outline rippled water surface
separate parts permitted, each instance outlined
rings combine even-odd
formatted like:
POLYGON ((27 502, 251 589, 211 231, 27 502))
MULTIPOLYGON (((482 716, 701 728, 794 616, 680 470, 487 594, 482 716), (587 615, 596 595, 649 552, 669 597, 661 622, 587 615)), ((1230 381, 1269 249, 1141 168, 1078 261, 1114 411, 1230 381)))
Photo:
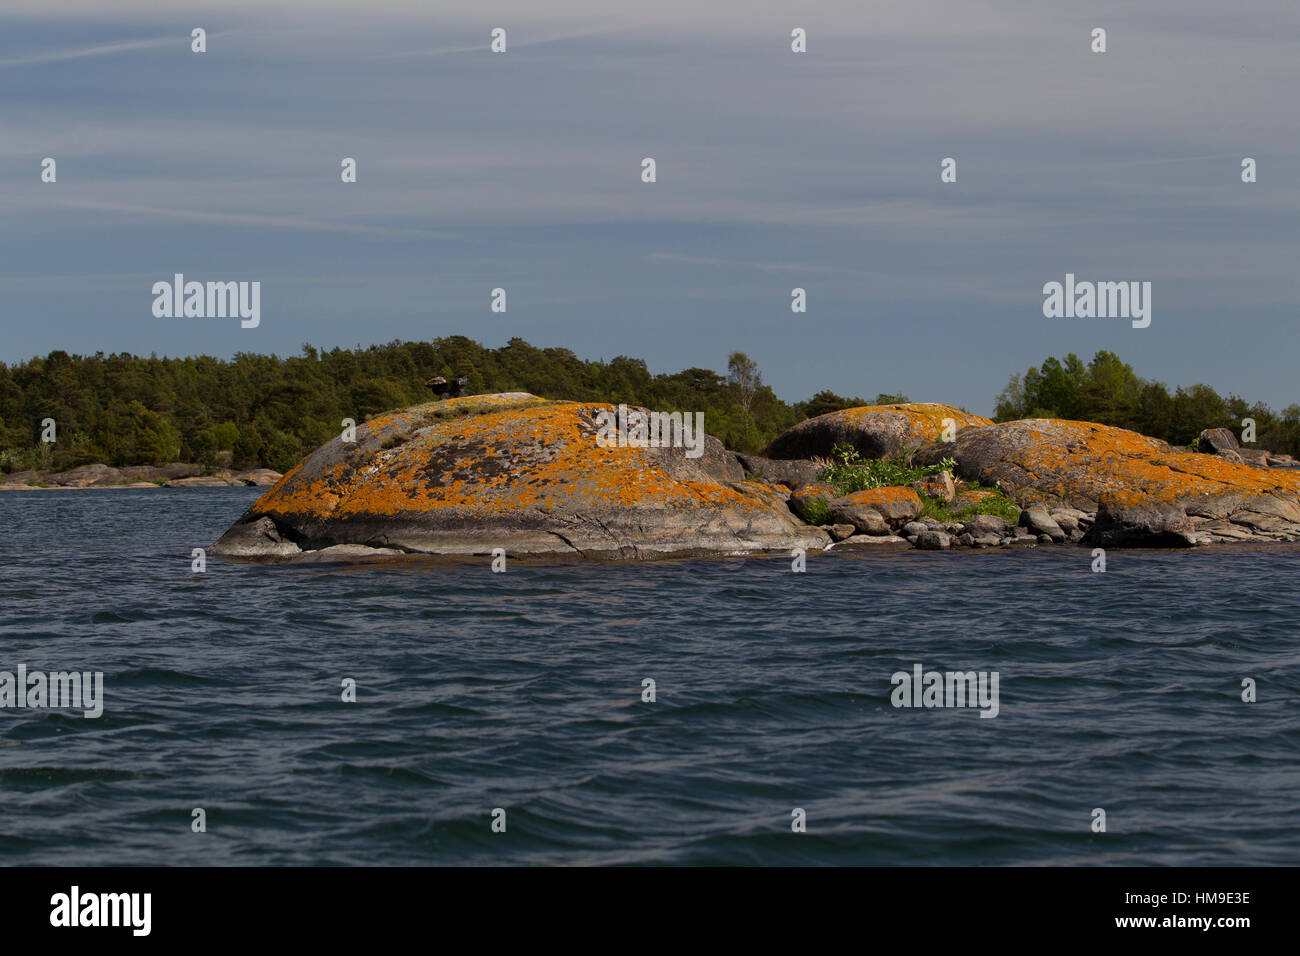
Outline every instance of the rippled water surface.
POLYGON ((1110 553, 1107 573, 1093 574, 1088 549, 810 556, 807 574, 791 573, 789 559, 548 566, 516 562, 494 575, 487 560, 462 565, 268 567, 209 562, 206 574, 191 573, 190 548, 208 545, 257 497, 254 488, 29 492, 0 494, 0 669, 103 671, 106 704, 99 720, 72 711, 0 709, 0 859, 8 863, 104 864, 1015 863, 1294 864, 1300 862, 1300 649, 1295 546, 1110 553), (913 667, 1000 673, 1000 715, 982 720, 976 710, 892 708, 890 674, 913 667), (192 808, 206 809, 208 832, 191 833, 192 808), (1258 681, 1258 703, 1241 702, 1244 677, 1258 681), (807 811, 807 834, 790 832, 794 807, 807 811), (1107 833, 1090 831, 1094 807, 1107 810, 1107 833), (342 679, 356 679, 357 703, 341 702, 342 679), (505 834, 490 830, 495 807, 507 810, 505 834), (641 701, 643 679, 656 681, 657 701, 641 701))

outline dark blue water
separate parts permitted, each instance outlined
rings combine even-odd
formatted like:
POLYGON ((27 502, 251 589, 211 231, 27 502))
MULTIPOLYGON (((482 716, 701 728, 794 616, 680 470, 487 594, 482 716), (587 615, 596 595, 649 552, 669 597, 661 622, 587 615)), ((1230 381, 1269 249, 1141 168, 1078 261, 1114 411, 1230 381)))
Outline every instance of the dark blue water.
POLYGON ((251 488, 7 493, 0 496, 0 669, 104 671, 105 713, 96 721, 73 711, 0 709, 0 862, 34 864, 1020 863, 1293 864, 1300 862, 1300 635, 1295 546, 1110 553, 1107 573, 1094 574, 1086 548, 811 557, 804 575, 780 559, 623 565, 488 565, 269 567, 209 562, 206 574, 191 573, 190 548, 211 543, 258 494, 251 488), (894 709, 889 676, 920 662, 926 669, 998 671, 1001 714, 982 720, 974 709, 894 709), (1258 681, 1258 703, 1241 702, 1242 677, 1258 681), (207 833, 190 831, 194 807, 207 810, 207 833), (807 811, 807 833, 790 831, 794 807, 807 811), (1106 809, 1107 833, 1091 832, 1093 808, 1106 809), (343 678, 357 681, 357 703, 341 702, 343 678), (641 702, 643 678, 656 680, 657 701, 641 702), (495 807, 506 809, 506 833, 490 830, 495 807))

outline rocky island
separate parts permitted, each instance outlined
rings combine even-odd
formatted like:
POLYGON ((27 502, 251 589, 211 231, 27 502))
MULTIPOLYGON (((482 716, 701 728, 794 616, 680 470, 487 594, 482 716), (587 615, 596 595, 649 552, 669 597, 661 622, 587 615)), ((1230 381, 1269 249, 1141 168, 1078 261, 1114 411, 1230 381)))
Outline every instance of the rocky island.
POLYGON ((1237 447, 1233 435, 1203 433, 1198 451, 1181 450, 1131 431, 1087 422, 1038 419, 997 423, 946 405, 912 403, 844 409, 804 421, 774 440, 763 456, 734 453, 709 436, 697 458, 680 448, 598 443, 599 419, 612 405, 553 400, 516 392, 450 398, 374 417, 356 428, 355 441, 332 440, 316 449, 267 490, 214 546, 214 553, 233 559, 308 561, 406 555, 547 555, 631 559, 824 550, 1034 546, 1070 542, 1102 546, 1186 547, 1224 541, 1278 541, 1300 537, 1300 474, 1288 459, 1237 447))

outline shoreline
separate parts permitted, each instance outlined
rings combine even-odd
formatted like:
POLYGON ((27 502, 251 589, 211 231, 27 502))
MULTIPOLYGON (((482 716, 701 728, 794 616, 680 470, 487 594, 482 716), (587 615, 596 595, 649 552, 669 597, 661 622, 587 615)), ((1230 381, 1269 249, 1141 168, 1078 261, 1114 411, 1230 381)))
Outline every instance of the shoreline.
POLYGON ((209 468, 196 464, 175 462, 160 466, 127 466, 120 469, 100 463, 93 463, 58 472, 22 471, 0 476, 0 491, 84 490, 89 489, 126 489, 212 487, 270 487, 283 477, 279 472, 263 468, 235 471, 225 468, 209 468))
POLYGON ((265 487, 247 482, 237 482, 178 484, 155 482, 137 482, 133 483, 98 485, 28 485, 16 483, 0 483, 0 492, 9 491, 71 491, 173 489, 184 488, 242 488, 265 487))
MULTIPOLYGON (((1190 452, 1125 429, 1072 420, 1030 419, 999 423, 936 402, 862 406, 807 419, 780 435, 762 455, 734 452, 707 433, 691 455, 684 440, 647 440, 642 423, 653 420, 649 409, 631 409, 621 442, 608 442, 601 428, 612 404, 550 400, 523 392, 450 398, 388 413, 360 425, 351 440, 332 439, 308 455, 251 506, 213 546, 212 553, 227 559, 303 563, 404 560, 419 555, 489 555, 498 559, 564 554, 598 562, 774 554, 799 562, 816 552, 860 550, 999 550, 1051 544, 1085 544, 1101 566, 1110 548, 1192 548, 1229 541, 1285 542, 1300 539, 1300 473, 1245 463, 1248 456, 1267 464, 1270 452, 1239 447, 1190 452)), ((1207 430, 1204 445, 1232 440, 1207 430)))

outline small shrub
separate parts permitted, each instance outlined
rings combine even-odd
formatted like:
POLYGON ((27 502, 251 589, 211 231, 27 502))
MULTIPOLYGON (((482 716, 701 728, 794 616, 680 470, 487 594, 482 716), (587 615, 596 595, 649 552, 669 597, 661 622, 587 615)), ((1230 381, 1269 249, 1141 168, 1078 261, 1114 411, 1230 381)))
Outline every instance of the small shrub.
POLYGON ((833 485, 841 495, 859 491, 891 486, 904 486, 946 470, 951 471, 955 468, 955 461, 946 457, 938 465, 910 467, 902 457, 890 460, 878 459, 862 459, 852 444, 838 443, 832 450, 834 461, 820 475, 821 480, 833 485))
MULTIPOLYGON (((923 506, 919 517, 930 518, 946 523, 965 521, 981 514, 995 515, 1013 524, 1018 521, 1021 509, 1015 502, 998 492, 992 496, 968 505, 957 506, 940 498, 922 495, 923 506)), ((970 490, 997 490, 972 486, 970 490)))
POLYGON ((831 523, 831 514, 829 504, 824 498, 815 498, 802 504, 804 514, 803 518, 810 525, 819 526, 831 523))

